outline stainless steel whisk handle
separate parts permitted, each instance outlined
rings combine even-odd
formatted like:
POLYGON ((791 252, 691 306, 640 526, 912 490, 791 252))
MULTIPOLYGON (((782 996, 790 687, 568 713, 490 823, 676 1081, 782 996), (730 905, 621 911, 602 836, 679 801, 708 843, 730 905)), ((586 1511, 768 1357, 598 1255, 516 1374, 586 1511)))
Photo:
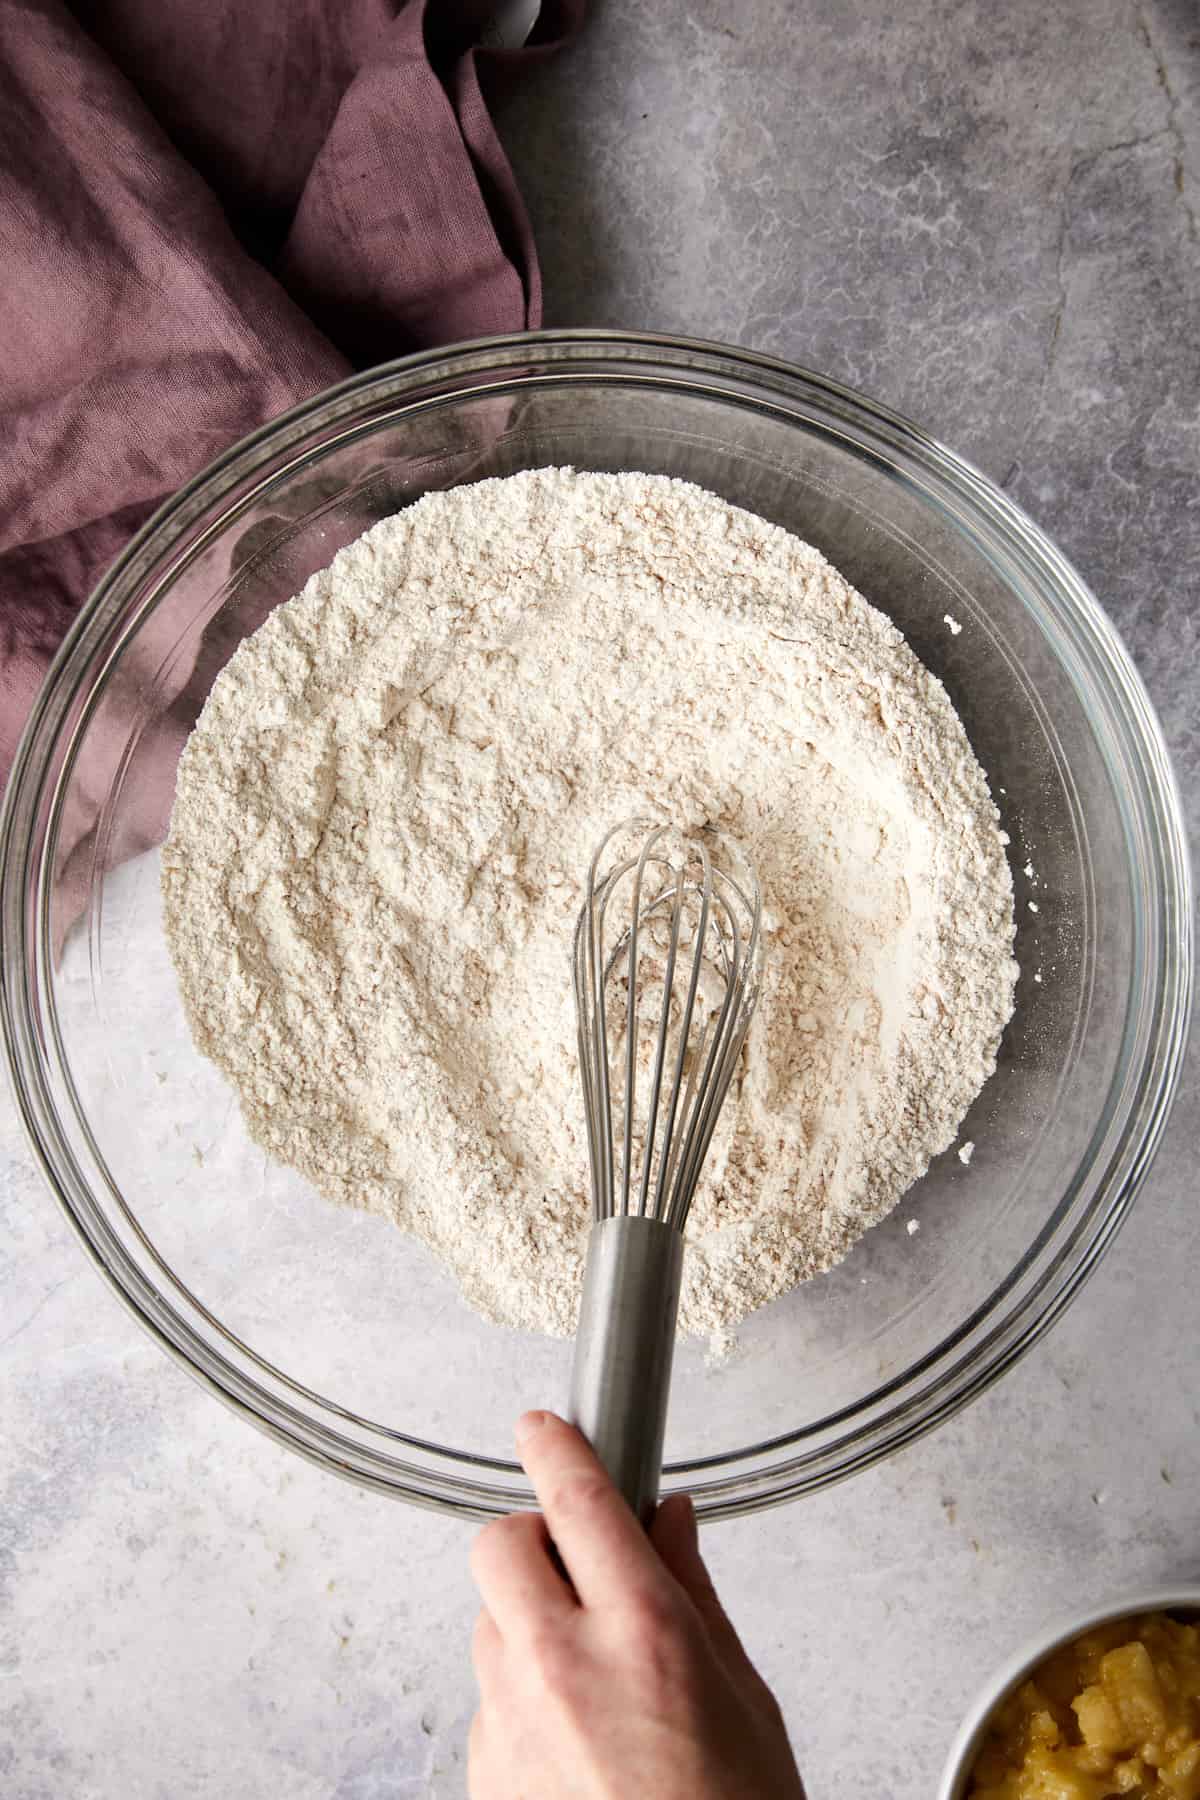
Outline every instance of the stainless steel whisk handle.
POLYGON ((604 1467, 643 1524, 649 1524, 657 1503, 685 1240, 679 1231, 659 1220, 636 1215, 606 1217, 591 1227, 572 1372, 569 1416, 591 1443, 604 1467))

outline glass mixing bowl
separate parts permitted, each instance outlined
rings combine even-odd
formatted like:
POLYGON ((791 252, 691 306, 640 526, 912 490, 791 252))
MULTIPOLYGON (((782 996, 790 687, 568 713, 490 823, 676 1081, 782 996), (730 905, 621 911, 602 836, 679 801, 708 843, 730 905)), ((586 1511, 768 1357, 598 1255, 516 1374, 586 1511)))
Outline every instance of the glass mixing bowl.
POLYGON ((848 1475, 935 1425, 994 1380, 1060 1313, 1104 1252, 1134 1198, 1164 1124, 1184 1044, 1190 981, 1190 888, 1179 809, 1160 732, 1136 675, 1101 609, 1053 545, 990 483, 903 420, 823 378, 733 349, 617 334, 549 333, 469 344, 371 371, 300 407, 231 449, 158 512, 109 572, 68 638, 37 703, 17 760, 2 825, 3 1020, 20 1106, 46 1176, 98 1266, 143 1325, 224 1401, 313 1460, 383 1491, 477 1515, 529 1504, 529 1487, 510 1457, 510 1422, 524 1406, 563 1399, 571 1346, 485 1324, 425 1250, 379 1219, 334 1208, 250 1144, 229 1089, 192 1048, 164 946, 155 847, 165 823, 176 756, 209 682, 242 638, 344 544, 424 491, 549 463, 684 476, 812 541, 896 624, 949 690, 1004 813, 1018 900, 1020 989, 998 1067, 962 1127, 977 1148, 968 1168, 950 1151, 838 1268, 753 1315, 724 1363, 690 1340, 680 1344, 668 1431, 666 1491, 686 1486, 709 1517, 765 1505, 848 1475))

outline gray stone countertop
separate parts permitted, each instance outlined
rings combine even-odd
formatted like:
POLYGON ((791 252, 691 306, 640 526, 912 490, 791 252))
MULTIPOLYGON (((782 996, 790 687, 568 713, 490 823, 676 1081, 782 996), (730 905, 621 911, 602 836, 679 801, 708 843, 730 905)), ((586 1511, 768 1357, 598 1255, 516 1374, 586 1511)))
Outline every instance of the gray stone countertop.
MULTIPOLYGON (((597 0, 585 38, 510 99, 501 121, 543 248, 547 324, 612 324, 726 339, 808 364, 891 403, 998 478, 1073 557, 1119 624, 1149 684, 1170 741, 1194 837, 1200 816, 1199 507, 1200 20, 1188 0, 1005 0, 1001 5, 783 0, 597 0)), ((466 1646, 474 1610, 463 1525, 359 1493, 313 1470, 229 1416, 144 1339, 92 1273, 33 1169, 6 1099, 0 1131, 0 1791, 8 1800, 391 1799, 464 1793, 464 1738, 474 1699, 466 1646)), ((917 1446, 832 1493, 708 1532, 705 1545, 720 1588, 785 1709, 814 1800, 928 1800, 955 1724, 976 1684, 1046 1614, 1111 1589, 1200 1572, 1200 1393, 1194 1376, 1200 1234, 1195 1161, 1200 1095, 1194 1054, 1165 1144, 1131 1222, 1100 1272, 1056 1330, 989 1395, 917 1446)))

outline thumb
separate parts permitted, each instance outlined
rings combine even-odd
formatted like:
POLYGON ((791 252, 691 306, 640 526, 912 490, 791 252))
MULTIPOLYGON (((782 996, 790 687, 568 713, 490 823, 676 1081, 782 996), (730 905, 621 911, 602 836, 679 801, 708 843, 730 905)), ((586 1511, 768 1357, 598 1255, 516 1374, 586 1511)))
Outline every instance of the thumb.
POLYGON ((691 1498, 686 1494, 675 1494, 668 1497, 657 1510, 649 1532, 651 1543, 669 1572, 686 1594, 697 1612, 720 1658, 732 1674, 747 1674, 759 1680, 736 1631, 718 1597, 700 1552, 697 1522, 691 1498))

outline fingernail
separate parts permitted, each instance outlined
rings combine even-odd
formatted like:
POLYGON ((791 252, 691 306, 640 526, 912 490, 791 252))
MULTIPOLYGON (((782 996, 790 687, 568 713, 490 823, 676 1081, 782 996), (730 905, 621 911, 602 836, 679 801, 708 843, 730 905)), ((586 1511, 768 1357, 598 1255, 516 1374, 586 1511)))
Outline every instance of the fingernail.
POLYGON ((670 1497, 674 1504, 678 1509, 681 1517, 691 1529, 695 1530, 696 1522, 694 1503, 690 1494, 686 1492, 678 1492, 670 1497))
POLYGON ((548 1416, 544 1411, 536 1410, 528 1412, 518 1419, 515 1428, 515 1440, 519 1450, 544 1426, 548 1416))
POLYGON ((698 1530, 694 1504, 690 1495, 685 1492, 678 1492, 668 1497, 663 1505, 672 1508, 672 1516, 678 1529, 693 1548, 698 1547, 698 1530))

